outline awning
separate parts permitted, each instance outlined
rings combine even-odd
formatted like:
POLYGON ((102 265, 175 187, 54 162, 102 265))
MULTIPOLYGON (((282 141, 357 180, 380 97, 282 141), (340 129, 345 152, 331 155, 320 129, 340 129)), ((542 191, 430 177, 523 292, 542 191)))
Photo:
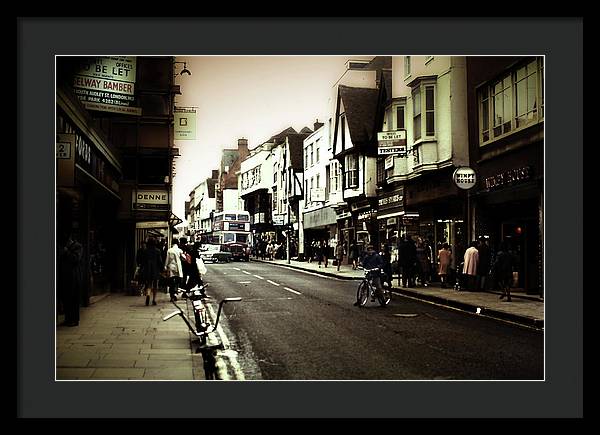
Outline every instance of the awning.
POLYGON ((303 227, 307 229, 330 225, 333 225, 337 223, 337 216, 335 212, 332 207, 329 206, 319 209, 304 213, 303 227))

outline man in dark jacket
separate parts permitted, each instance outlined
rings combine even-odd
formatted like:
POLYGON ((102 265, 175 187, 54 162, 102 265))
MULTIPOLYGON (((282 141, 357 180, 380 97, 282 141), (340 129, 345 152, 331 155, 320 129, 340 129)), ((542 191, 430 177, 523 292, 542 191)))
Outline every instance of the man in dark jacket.
POLYGON ((83 246, 75 240, 72 234, 68 234, 67 239, 63 244, 59 253, 58 264, 58 287, 59 295, 63 303, 65 316, 64 326, 78 326, 79 322, 79 312, 83 279, 82 274, 83 246))
MULTIPOLYGON (((366 250, 361 259, 360 263, 364 269, 373 269, 378 268, 383 271, 384 262, 380 255, 375 251, 373 245, 369 244, 366 250)), ((373 276, 373 283, 375 286, 377 295, 383 298, 383 290, 379 273, 373 276)), ((354 302, 354 306, 358 306, 360 304, 359 301, 354 302)))
POLYGON ((399 260, 398 258, 398 263, 401 270, 402 280, 402 287, 410 287, 414 286, 414 271, 417 259, 416 250, 416 245, 411 236, 406 233, 400 242, 398 252, 399 260))

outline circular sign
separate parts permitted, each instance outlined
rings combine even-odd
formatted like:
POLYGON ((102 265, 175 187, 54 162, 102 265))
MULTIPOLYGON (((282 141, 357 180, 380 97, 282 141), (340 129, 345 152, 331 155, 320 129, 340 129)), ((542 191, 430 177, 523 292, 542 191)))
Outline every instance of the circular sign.
POLYGON ((453 180, 457 187, 467 190, 475 186, 476 182, 476 173, 472 168, 468 167, 459 167, 454 171, 453 176, 453 180))

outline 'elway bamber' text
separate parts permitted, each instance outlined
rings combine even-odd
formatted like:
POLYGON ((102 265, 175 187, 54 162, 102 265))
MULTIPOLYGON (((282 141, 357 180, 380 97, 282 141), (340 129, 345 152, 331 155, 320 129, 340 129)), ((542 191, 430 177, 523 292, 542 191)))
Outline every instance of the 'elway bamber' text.
POLYGON ((133 92, 133 85, 130 83, 118 82, 79 76, 74 77, 74 86, 79 87, 96 89, 109 90, 114 92, 118 92, 132 94, 133 92))

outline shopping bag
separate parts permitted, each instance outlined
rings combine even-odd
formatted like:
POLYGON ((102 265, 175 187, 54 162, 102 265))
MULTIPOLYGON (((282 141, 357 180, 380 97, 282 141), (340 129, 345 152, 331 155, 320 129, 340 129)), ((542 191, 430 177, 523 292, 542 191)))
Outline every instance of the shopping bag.
POLYGON ((196 263, 198 270, 201 275, 205 275, 207 273, 207 269, 202 259, 200 257, 196 259, 196 263))

